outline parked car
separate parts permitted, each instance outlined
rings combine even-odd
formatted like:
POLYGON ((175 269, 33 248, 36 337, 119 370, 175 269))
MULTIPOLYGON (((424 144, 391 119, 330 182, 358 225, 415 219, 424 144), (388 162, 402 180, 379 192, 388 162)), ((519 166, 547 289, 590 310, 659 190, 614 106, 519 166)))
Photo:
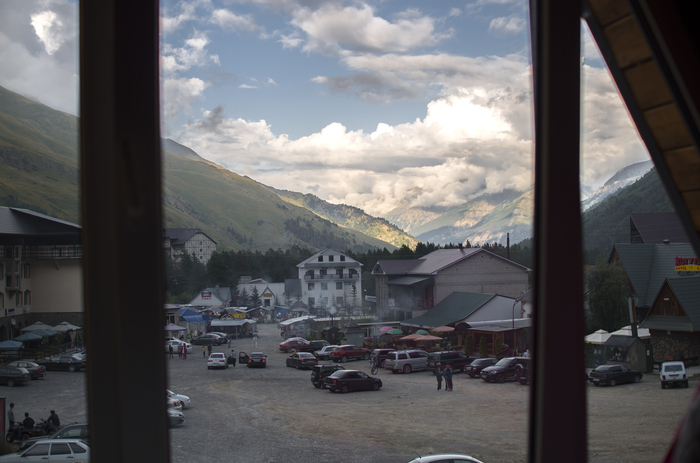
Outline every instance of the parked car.
POLYGON ((330 358, 330 354, 333 349, 337 347, 338 346, 332 345, 327 345, 321 349, 314 352, 313 353, 316 358, 320 360, 329 360, 330 358))
POLYGON ((633 382, 638 383, 642 378, 642 374, 637 371, 629 369, 623 365, 616 364, 612 365, 601 365, 592 371, 589 376, 591 382, 596 386, 603 384, 614 386, 618 384, 633 382))
POLYGON ((529 367, 531 359, 527 357, 507 357, 500 360, 492 366, 483 368, 480 374, 482 380, 489 382, 497 382, 501 383, 512 380, 518 380, 521 369, 529 367))
POLYGON ((26 361, 13 361, 6 365, 10 367, 25 368, 29 372, 31 379, 37 379, 44 378, 46 374, 46 369, 45 367, 34 362, 26 361))
POLYGON ((485 368, 493 365, 497 363, 497 359, 493 358, 479 358, 472 361, 472 363, 468 365, 465 371, 471 378, 473 378, 480 375, 481 371, 485 368))
POLYGON ((310 353, 306 352, 296 352, 286 359, 286 367, 303 368, 311 368, 319 362, 314 355, 310 353))
POLYGON ((228 368, 228 362, 225 354, 220 352, 214 352, 208 357, 207 364, 208 369, 217 368, 228 368))
POLYGON ((409 463, 476 463, 482 463, 481 461, 467 455, 455 454, 441 454, 437 455, 432 455, 420 457, 410 461, 409 463))
POLYGON ((339 370, 326 377, 323 384, 332 392, 340 391, 346 393, 350 391, 365 390, 373 390, 378 391, 382 386, 382 382, 379 378, 372 377, 361 371, 355 370, 339 370))
POLYGON ((311 379, 312 384, 317 388, 325 388, 324 382, 325 378, 329 376, 339 370, 343 370, 346 369, 342 366, 334 364, 329 364, 327 365, 317 365, 313 366, 312 370, 311 379))
POLYGON ((266 368, 267 363, 266 360, 267 356, 261 352, 252 352, 248 358, 247 367, 251 368, 255 367, 266 368))
POLYGON ((195 345, 221 345, 224 339, 217 335, 209 334, 205 334, 192 339, 191 343, 195 345))
POLYGON ((166 389, 166 394, 168 398, 179 401, 180 403, 182 408, 184 408, 189 407, 191 402, 189 397, 185 395, 179 394, 177 394, 171 391, 166 389))
POLYGON ((429 354, 427 362, 427 370, 435 372, 438 368, 443 369, 446 365, 450 365, 451 368, 455 373, 460 371, 465 372, 467 368, 477 357, 468 356, 462 351, 440 351, 436 352, 433 352, 429 354))
POLYGON ((280 351, 288 353, 294 351, 301 351, 303 348, 308 346, 311 342, 304 340, 306 339, 298 338, 296 339, 289 339, 281 343, 280 344, 280 351))
POLYGON ((173 398, 167 397, 166 398, 166 408, 170 409, 174 409, 180 411, 182 410, 182 406, 181 402, 173 398))
POLYGON ((219 336, 221 338, 223 338, 225 342, 227 342, 229 337, 229 335, 225 333, 221 332, 208 332, 207 334, 219 336))
POLYGON ((66 426, 49 436, 36 437, 27 439, 22 442, 19 449, 21 451, 35 444, 38 440, 49 439, 81 439, 89 444, 89 426, 85 423, 75 423, 66 426))
POLYGON ((421 350, 398 350, 400 351, 388 352, 385 361, 384 368, 391 371, 392 373, 403 372, 407 374, 413 371, 425 370, 427 366, 428 353, 421 350))
POLYGON ((47 359, 43 359, 35 362, 43 366, 48 370, 64 370, 72 372, 78 371, 86 368, 86 361, 74 355, 57 355, 47 359))
POLYGON ((169 347, 172 346, 173 348, 173 352, 177 354, 179 346, 182 345, 186 347, 188 352, 192 349, 192 344, 183 341, 177 340, 170 340, 165 342, 165 352, 168 353, 169 351, 169 347))
POLYGON ((325 347, 330 346, 330 342, 323 340, 315 340, 313 341, 309 341, 308 345, 304 346, 300 346, 299 351, 312 353, 319 350, 323 349, 325 347))
POLYGON ((21 463, 37 461, 70 461, 76 463, 90 461, 90 453, 88 444, 84 441, 80 439, 44 439, 36 440, 36 443, 30 447, 13 454, 1 456, 0 463, 21 463))
POLYGON ((185 417, 183 413, 174 409, 167 409, 168 424, 170 428, 171 427, 177 426, 181 424, 185 421, 185 417))
POLYGON ((5 384, 10 387, 17 385, 25 384, 29 381, 31 377, 28 371, 24 368, 12 367, 6 366, 2 366, 0 369, 0 383, 5 384))
POLYGON ((384 368, 385 366, 385 361, 387 357, 387 354, 394 351, 394 349, 386 348, 381 348, 377 349, 373 349, 370 355, 372 357, 376 356, 378 360, 378 367, 380 368, 384 368))
POLYGON ((666 386, 673 385, 684 385, 685 388, 689 387, 688 379, 684 363, 680 361, 671 361, 667 362, 663 362, 660 369, 660 374, 661 388, 665 389, 666 386))
POLYGON ((369 349, 360 347, 353 345, 343 345, 330 352, 330 358, 335 362, 339 361, 343 363, 352 358, 368 360, 371 352, 369 349))

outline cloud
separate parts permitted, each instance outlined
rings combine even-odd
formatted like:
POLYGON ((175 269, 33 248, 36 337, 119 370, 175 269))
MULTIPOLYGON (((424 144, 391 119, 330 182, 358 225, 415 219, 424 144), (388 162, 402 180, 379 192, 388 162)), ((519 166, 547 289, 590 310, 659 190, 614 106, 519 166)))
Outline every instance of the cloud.
POLYGON ((191 111, 191 105, 193 101, 203 96, 203 92, 210 85, 200 79, 194 78, 168 78, 162 79, 162 111, 165 117, 176 117, 181 110, 185 110, 189 114, 191 111))
POLYGON ((278 85, 272 78, 268 78, 267 82, 268 84, 278 86, 278 85))
POLYGON ((213 12, 210 21, 211 22, 218 25, 223 29, 232 30, 237 30, 254 31, 260 28, 251 15, 243 15, 245 16, 238 15, 231 11, 226 9, 218 9, 213 12))
POLYGON ((203 2, 197 1, 190 2, 182 1, 172 7, 173 10, 179 10, 179 14, 171 16, 166 16, 168 12, 168 8, 161 8, 160 25, 160 32, 163 34, 168 34, 174 32, 187 22, 198 20, 197 9, 203 2))
POLYGON ((194 67, 202 67, 212 63, 219 65, 220 64, 218 55, 210 55, 206 49, 207 46, 210 42, 206 34, 195 32, 190 38, 186 39, 183 46, 178 48, 166 43, 161 46, 161 71, 165 74, 188 70, 194 67))
POLYGON ((518 16, 513 15, 506 17, 501 17, 493 19, 490 23, 489 28, 490 31, 507 34, 516 34, 522 32, 526 25, 525 19, 518 16))
POLYGON ((460 16, 462 12, 459 8, 451 8, 449 12, 449 16, 452 17, 460 16))
POLYGON ((31 16, 31 23, 38 37, 44 45, 46 52, 50 55, 54 54, 64 43, 72 38, 75 34, 75 24, 72 22, 64 22, 62 18, 54 11, 46 10, 31 16))
POLYGON ((256 89, 259 87, 246 84, 242 84, 237 88, 244 89, 256 89))
POLYGON ((282 43, 283 48, 295 48, 300 46, 304 41, 299 35, 295 32, 287 35, 281 34, 278 42, 282 43))

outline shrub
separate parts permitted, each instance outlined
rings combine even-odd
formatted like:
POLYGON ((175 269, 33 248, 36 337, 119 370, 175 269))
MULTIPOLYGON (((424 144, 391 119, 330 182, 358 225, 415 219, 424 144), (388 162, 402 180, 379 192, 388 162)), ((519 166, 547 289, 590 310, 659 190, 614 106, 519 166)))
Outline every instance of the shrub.
POLYGON ((473 354, 474 350, 474 338, 472 334, 470 333, 465 337, 465 341, 464 350, 465 354, 469 356, 473 354))
POLYGON ((497 336, 494 342, 494 352, 495 354, 500 353, 503 347, 503 343, 501 338, 497 336))
POLYGON ((479 343, 479 357, 484 358, 488 356, 488 346, 486 338, 482 336, 479 343))

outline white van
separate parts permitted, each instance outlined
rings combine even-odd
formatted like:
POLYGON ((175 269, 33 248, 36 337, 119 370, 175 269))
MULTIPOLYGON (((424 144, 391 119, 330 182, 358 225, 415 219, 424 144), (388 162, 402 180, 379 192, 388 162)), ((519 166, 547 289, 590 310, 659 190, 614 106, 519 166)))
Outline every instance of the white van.
POLYGON ((687 389, 688 385, 688 379, 684 363, 680 361, 671 361, 667 362, 663 362, 661 366, 660 372, 661 388, 664 389, 667 385, 676 384, 683 384, 687 389))

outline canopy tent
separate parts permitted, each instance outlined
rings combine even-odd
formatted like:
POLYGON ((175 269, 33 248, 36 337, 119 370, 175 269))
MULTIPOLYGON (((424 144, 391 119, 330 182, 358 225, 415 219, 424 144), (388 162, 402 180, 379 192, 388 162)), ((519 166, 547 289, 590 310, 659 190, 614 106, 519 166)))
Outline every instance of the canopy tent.
POLYGON ((428 331, 423 329, 420 329, 416 331, 416 334, 421 335, 429 335, 429 333, 428 331))
POLYGON ((53 329, 53 327, 46 324, 42 322, 37 322, 35 323, 22 329, 19 331, 26 332, 37 330, 49 329, 53 329))
POLYGON ((428 335, 419 335, 415 340, 420 342, 423 341, 442 341, 442 338, 436 336, 428 335))
POLYGON ((389 331, 385 334, 394 335, 399 335, 403 334, 403 331, 399 329, 393 329, 389 331))
POLYGON ((246 324, 255 324, 257 320, 251 319, 233 319, 231 320, 211 320, 211 328, 217 327, 228 326, 242 326, 246 324))
MULTIPOLYGON (((631 325, 628 325, 618 330, 609 334, 612 336, 632 336, 631 325)), ((638 328, 638 337, 644 339, 651 337, 649 329, 642 328, 638 328)))
POLYGON ((40 330, 34 330, 29 333, 34 334, 42 336, 42 337, 51 336, 58 334, 58 332, 51 329, 44 329, 40 330))
POLYGON ((611 334, 604 330, 600 329, 584 337, 584 342, 588 343, 597 344, 603 344, 607 341, 611 334))
POLYGON ((60 323, 52 328, 54 331, 61 332, 65 332, 71 330, 77 331, 82 329, 82 327, 77 326, 65 321, 60 323))
POLYGON ((415 333, 399 338, 399 339, 403 341, 412 340, 410 341, 416 340, 421 337, 422 337, 422 335, 415 333))
POLYGON ((42 340, 43 336, 29 332, 26 333, 21 335, 14 338, 14 340, 19 341, 35 341, 42 340))
POLYGON ((451 332, 455 330, 455 328, 454 327, 446 326, 441 326, 432 330, 432 331, 437 332, 451 332))
POLYGON ((204 323, 204 317, 200 313, 188 308, 180 308, 178 311, 178 315, 179 319, 183 320, 189 323, 204 323))
POLYGON ((385 326, 377 330, 381 333, 385 333, 394 329, 393 327, 389 326, 385 326))
POLYGON ((24 343, 12 340, 7 340, 5 341, 0 342, 0 350, 14 350, 19 349, 22 345, 24 343))

